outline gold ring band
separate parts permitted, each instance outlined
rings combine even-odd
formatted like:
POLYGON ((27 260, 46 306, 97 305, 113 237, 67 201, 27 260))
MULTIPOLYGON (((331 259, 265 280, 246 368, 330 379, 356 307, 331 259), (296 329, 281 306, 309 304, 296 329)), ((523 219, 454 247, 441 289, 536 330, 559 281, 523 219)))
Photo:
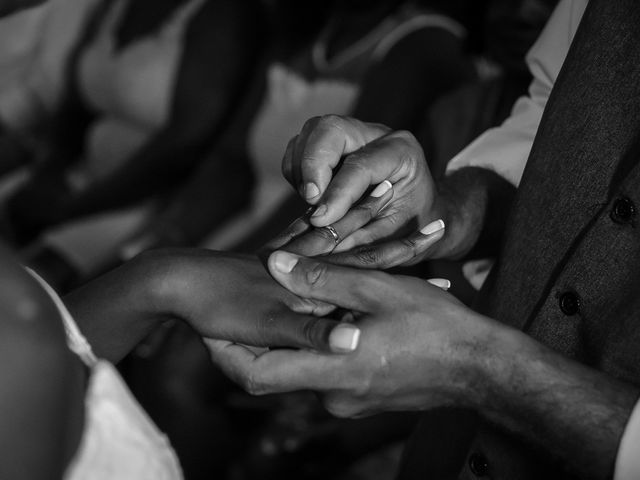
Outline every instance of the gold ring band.
POLYGON ((338 245, 340 242, 340 237, 338 233, 333 226, 329 225, 326 226, 322 228, 327 229, 325 230, 329 231, 333 238, 336 245, 338 245))

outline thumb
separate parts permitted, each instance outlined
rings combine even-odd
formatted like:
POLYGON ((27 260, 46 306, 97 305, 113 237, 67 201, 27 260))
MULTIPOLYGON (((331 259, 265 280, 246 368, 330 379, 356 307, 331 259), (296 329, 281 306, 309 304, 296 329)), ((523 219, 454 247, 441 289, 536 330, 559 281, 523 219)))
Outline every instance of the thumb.
POLYGON ((322 301, 333 305, 362 313, 372 313, 384 305, 384 297, 390 289, 385 287, 390 281, 392 277, 383 273, 374 271, 366 271, 335 265, 321 261, 316 258, 311 259, 283 251, 276 251, 271 254, 268 260, 268 267, 271 274, 281 285, 296 295, 305 298, 322 301))

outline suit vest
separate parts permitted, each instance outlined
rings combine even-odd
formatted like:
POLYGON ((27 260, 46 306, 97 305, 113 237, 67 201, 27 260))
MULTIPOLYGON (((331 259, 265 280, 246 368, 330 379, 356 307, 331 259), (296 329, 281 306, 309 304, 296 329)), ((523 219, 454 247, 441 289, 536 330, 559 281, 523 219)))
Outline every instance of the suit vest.
MULTIPOLYGON (((506 228, 496 265, 480 294, 477 309, 488 316, 522 330, 554 350, 624 381, 640 384, 640 170, 640 3, 636 0, 591 0, 547 104, 506 228)), ((487 478, 510 479, 572 478, 550 452, 537 452, 506 433, 477 419, 473 413, 454 410, 427 413, 408 446, 399 479, 487 478)))

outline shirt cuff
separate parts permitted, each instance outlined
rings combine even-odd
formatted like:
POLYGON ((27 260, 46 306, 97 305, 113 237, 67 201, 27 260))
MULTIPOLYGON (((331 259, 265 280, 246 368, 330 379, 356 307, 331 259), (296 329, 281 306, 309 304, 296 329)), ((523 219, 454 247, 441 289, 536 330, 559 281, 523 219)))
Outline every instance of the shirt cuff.
POLYGON ((640 476, 640 401, 634 409, 627 424, 620 444, 616 461, 614 480, 637 480, 640 476))

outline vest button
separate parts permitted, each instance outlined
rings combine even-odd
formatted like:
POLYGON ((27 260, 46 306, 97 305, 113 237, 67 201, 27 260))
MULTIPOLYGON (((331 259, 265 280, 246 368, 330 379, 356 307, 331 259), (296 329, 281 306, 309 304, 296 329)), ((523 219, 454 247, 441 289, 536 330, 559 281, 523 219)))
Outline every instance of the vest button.
POLYGON ((488 474, 489 470, 489 465, 487 460, 485 456, 479 453, 473 453, 469 458, 469 467, 472 473, 478 477, 482 477, 488 474))
POLYGON ((576 315, 580 309, 580 299, 575 293, 571 292, 566 292, 559 296, 559 305, 561 310, 565 315, 570 316, 576 315))
POLYGON ((636 213, 636 209, 634 204, 629 198, 625 197, 621 197, 614 202, 613 208, 610 214, 611 219, 615 222, 619 224, 625 224, 630 222, 634 217, 636 213))

